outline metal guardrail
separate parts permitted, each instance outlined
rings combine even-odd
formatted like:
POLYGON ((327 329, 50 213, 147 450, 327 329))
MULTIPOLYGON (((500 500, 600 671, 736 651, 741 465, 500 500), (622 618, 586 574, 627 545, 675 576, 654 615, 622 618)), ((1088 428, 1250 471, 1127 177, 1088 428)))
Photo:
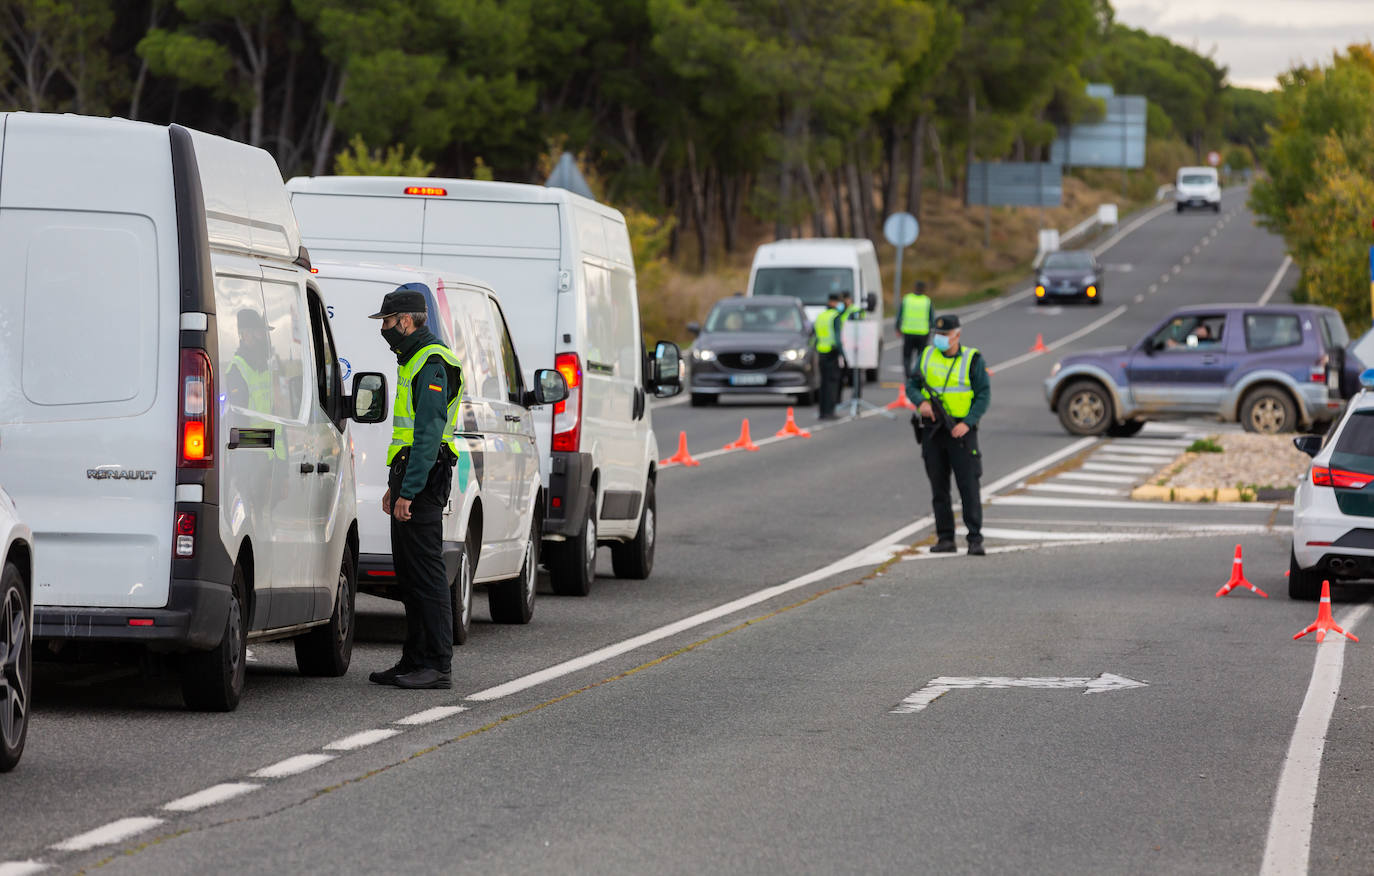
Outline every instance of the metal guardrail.
POLYGON ((1038 268, 1046 255, 1060 249, 1063 244, 1083 236, 1101 227, 1116 225, 1118 220, 1117 204, 1104 204, 1091 216, 1068 230, 1061 232, 1056 229, 1043 229, 1039 232, 1038 249, 1032 263, 1033 268, 1038 268))

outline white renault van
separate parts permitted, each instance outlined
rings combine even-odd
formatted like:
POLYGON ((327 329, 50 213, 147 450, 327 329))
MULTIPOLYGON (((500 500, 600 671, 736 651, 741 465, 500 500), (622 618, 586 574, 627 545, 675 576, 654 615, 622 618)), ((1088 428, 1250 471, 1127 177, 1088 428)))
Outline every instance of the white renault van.
POLYGON ((1221 193, 1217 169, 1209 166, 1181 167, 1177 174, 1175 189, 1176 213, 1183 213, 1185 209, 1192 208, 1210 209, 1214 212, 1220 212, 1221 193))
POLYGON ((0 487, 0 626, 0 774, 14 769, 21 758, 26 741, 32 698, 32 633, 33 615, 32 588, 34 555, 32 533, 20 517, 11 497, 0 487))
POLYGON ((661 341, 648 357, 641 338, 635 273, 625 221, 618 211, 561 189, 529 185, 450 179, 371 177, 292 178, 287 185, 308 246, 321 258, 394 262, 474 276, 493 288, 502 303, 528 385, 535 385, 531 364, 551 361, 567 381, 569 396, 550 410, 537 412, 541 475, 546 493, 544 562, 556 593, 585 596, 594 580, 597 545, 609 544, 618 577, 645 578, 651 573, 656 532, 654 491, 658 453, 646 395, 667 396, 680 392, 677 346, 661 341))
MULTIPOLYGON (((248 641, 294 637, 298 667, 307 675, 343 675, 351 659, 358 534, 348 427, 354 400, 344 394, 326 314, 274 160, 261 150, 183 128, 66 115, 2 114, 0 125, 0 479, 23 510, 44 560, 34 575, 36 639, 128 643, 179 654, 184 700, 194 709, 231 710, 241 698, 248 641)), ((386 392, 382 375, 356 375, 354 395, 372 406, 362 418, 378 421, 386 392)))
MULTIPOLYGON (((312 271, 329 301, 328 312, 338 343, 345 380, 353 369, 378 372, 396 369, 396 359, 379 335, 377 321, 368 319, 386 293, 407 282, 426 287, 427 328, 453 351, 462 365, 463 389, 458 428, 461 450, 443 520, 444 558, 452 593, 454 642, 465 643, 470 629, 473 585, 486 585, 491 616, 497 623, 526 623, 533 617, 544 507, 533 406, 558 402, 567 394, 562 376, 551 368, 534 371, 534 389, 527 389, 502 311, 491 290, 477 281, 411 268, 316 261, 312 271)), ((389 412, 386 421, 353 429, 360 545, 359 590, 388 598, 399 598, 391 552, 390 519, 380 505, 387 486, 386 452, 392 436, 389 412)))
MULTIPOLYGON (((808 320, 813 323, 826 306, 828 295, 851 292, 858 307, 870 308, 868 318, 876 320, 880 327, 885 327, 882 286, 876 250, 869 239, 816 238, 782 240, 760 245, 756 251, 750 272, 747 295, 789 296, 801 299, 808 320)), ((876 382, 879 374, 876 368, 865 371, 865 382, 876 382)), ((878 341, 878 356, 881 361, 883 341, 880 329, 878 341)))

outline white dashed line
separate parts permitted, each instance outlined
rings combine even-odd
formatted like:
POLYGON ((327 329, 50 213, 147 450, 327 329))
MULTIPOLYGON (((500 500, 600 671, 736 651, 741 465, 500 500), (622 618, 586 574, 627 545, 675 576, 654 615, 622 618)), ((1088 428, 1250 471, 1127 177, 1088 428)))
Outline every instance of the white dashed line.
POLYGON ((51 866, 42 862, 29 860, 31 861, 0 862, 0 876, 28 876, 42 871, 51 866))
POLYGON ((1211 241, 1211 237, 1206 237, 1201 240, 1199 248, 1209 245, 1211 241))
POLYGON ((1201 249, 1201 244, 1193 246, 1192 253, 1193 255, 1199 254, 1201 249))
POLYGON ((250 783, 222 783, 165 804, 162 808, 169 811, 180 812, 191 812, 206 808, 244 795, 258 789, 261 785, 250 783))
POLYGON ((1257 303, 1260 305, 1266 305, 1276 291, 1283 277, 1292 263, 1291 256, 1286 255, 1282 263, 1263 293, 1257 303))
POLYGON ((1183 264, 1187 264, 1191 262, 1191 255, 1185 254, 1182 258, 1183 264))
POLYGON ((1133 299, 1135 303, 1142 303, 1144 299, 1144 294, 1139 294, 1133 299))
POLYGON ((1139 475, 1148 474, 1155 470, 1151 467, 1134 465, 1118 465, 1090 462, 1083 463, 1082 469, 1086 471, 1111 473, 1116 474, 1135 474, 1139 475))
POLYGON ((95 829, 78 835, 51 846, 52 849, 62 851, 83 851, 118 842, 146 831, 163 823, 163 819, 151 817, 132 817, 118 820, 95 829))
POLYGON ((1148 292, 1152 294, 1158 291, 1158 284, 1151 284, 1148 290, 1148 292))
POLYGON ((1171 269, 1173 274, 1177 274, 1181 272, 1182 269, 1180 265, 1176 264, 1171 269))
POLYGON ((382 728, 362 732, 331 742, 324 746, 324 750, 335 751, 350 751, 365 747, 398 735, 401 731, 393 729, 382 728))
POLYGON ((335 759, 335 755, 313 753, 294 756, 269 766, 262 768, 250 775, 255 778, 281 778, 300 774, 335 759))
POLYGON ((468 710, 463 706, 439 706, 416 713, 392 722, 398 725, 415 726, 434 722, 468 710))
POLYGON ((1047 482, 1027 485, 1026 489, 1031 491, 1054 492, 1070 494, 1110 497, 1115 496, 1120 497, 1126 495, 1126 491, 1120 488, 1102 487, 1047 482))

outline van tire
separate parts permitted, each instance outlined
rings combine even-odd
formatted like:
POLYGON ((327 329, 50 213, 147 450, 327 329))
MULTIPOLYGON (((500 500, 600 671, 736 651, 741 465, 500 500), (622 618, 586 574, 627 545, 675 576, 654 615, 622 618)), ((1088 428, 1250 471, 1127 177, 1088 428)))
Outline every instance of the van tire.
POLYGON ((356 572, 351 550, 345 547, 338 576, 335 606, 328 623, 314 628, 293 640, 298 668, 302 675, 314 677, 339 677, 345 675, 351 662, 355 623, 356 572))
POLYGON ((575 535, 569 537, 563 542, 551 546, 549 560, 546 564, 550 574, 550 581, 553 592, 561 596, 587 596, 595 579, 596 551, 597 547, 595 514, 596 498, 592 495, 583 525, 575 535))
POLYGON ((517 577, 488 585, 488 604, 492 620, 497 623, 508 624, 528 624, 533 617, 536 594, 541 541, 541 521, 536 513, 533 519, 521 573, 517 577))
POLYGON ((879 374, 878 369, 874 368, 870 369, 865 369, 864 376, 864 382, 868 384, 872 384, 877 382, 879 378, 879 374))
POLYGON ((1289 599, 1299 601, 1316 601, 1320 595, 1321 577, 1317 569, 1305 570, 1300 567, 1296 559, 1295 553, 1290 548, 1290 566, 1288 580, 1289 599))
POLYGON ((1284 390, 1274 386, 1262 386, 1246 394, 1242 402, 1240 416, 1241 425, 1245 431, 1263 434, 1277 434, 1295 431, 1297 424, 1297 409, 1289 394, 1284 390))
POLYGON ((644 580, 650 576, 654 561, 657 527, 655 489, 654 480, 649 480, 646 485, 645 495, 639 526, 634 539, 628 542, 611 545, 612 566, 615 576, 621 579, 644 580))
POLYGON ((465 644, 469 640, 472 612, 475 566, 473 559, 477 554, 470 531, 465 540, 459 556, 458 570, 451 585, 451 605, 453 636, 453 645, 458 646, 465 644))
POLYGON ((31 706, 32 684, 32 634, 28 597, 23 575, 15 564, 6 561, 0 574, 0 642, 7 644, 4 662, 0 666, 0 676, 6 684, 0 690, 0 758, 0 773, 9 772, 18 764, 25 746, 31 706))
POLYGON ((247 649, 247 626, 244 609, 244 596, 246 589, 242 568, 235 564, 230 591, 230 603, 223 634, 219 644, 209 651, 190 653, 183 658, 181 669, 181 679, 183 700, 187 708, 194 710, 227 712, 235 709, 239 703, 245 682, 247 649))

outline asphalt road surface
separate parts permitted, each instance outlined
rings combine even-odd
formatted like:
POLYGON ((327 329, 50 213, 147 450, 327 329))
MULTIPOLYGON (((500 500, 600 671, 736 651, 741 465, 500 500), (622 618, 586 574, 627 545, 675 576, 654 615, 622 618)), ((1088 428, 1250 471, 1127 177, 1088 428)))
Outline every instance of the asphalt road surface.
MULTIPOLYGON (((342 679, 299 678, 289 644, 254 645, 243 705, 227 716, 183 711, 174 681, 130 666, 41 666, 25 761, 0 783, 0 872, 234 872, 769 873, 1366 873, 1374 870, 1363 759, 1374 743, 1374 669, 1356 644, 1292 642, 1315 608, 1286 598, 1289 513, 1279 505, 1164 507, 1022 490, 1025 479, 1081 460, 1107 443, 1068 437, 1045 405, 1042 383, 1057 353, 1135 341, 1177 305, 1286 297, 1295 280, 1277 239, 1254 226, 1240 190, 1226 193, 1221 216, 1149 210, 1095 243, 1108 270, 1102 305, 1036 308, 1024 291, 962 311, 965 342, 981 349, 993 370, 993 406, 982 427, 989 557, 930 556, 929 494, 907 421, 872 415, 817 427, 814 407, 795 412, 812 437, 768 442, 756 453, 716 453, 749 417, 756 442, 781 428, 787 404, 764 399, 700 409, 670 401, 652 413, 664 458, 685 430, 700 468, 665 467, 659 476, 659 540, 654 575, 644 583, 601 578, 585 600, 541 595, 529 627, 491 625, 479 595, 472 640, 455 655, 455 690, 411 693, 367 684, 366 673, 394 663, 403 626, 399 605, 361 597, 353 669, 342 679), (1217 600, 1239 542, 1249 578, 1273 598, 1240 591, 1217 600), (1027 353, 1039 333, 1053 353, 1027 353)), ((1360 588, 1336 590, 1337 619, 1358 635, 1366 608, 1360 588)), ((1112 443, 1146 449, 1187 441, 1191 424, 1112 443)), ((880 404, 896 396, 898 350, 889 348, 882 386, 865 389, 880 404)))

